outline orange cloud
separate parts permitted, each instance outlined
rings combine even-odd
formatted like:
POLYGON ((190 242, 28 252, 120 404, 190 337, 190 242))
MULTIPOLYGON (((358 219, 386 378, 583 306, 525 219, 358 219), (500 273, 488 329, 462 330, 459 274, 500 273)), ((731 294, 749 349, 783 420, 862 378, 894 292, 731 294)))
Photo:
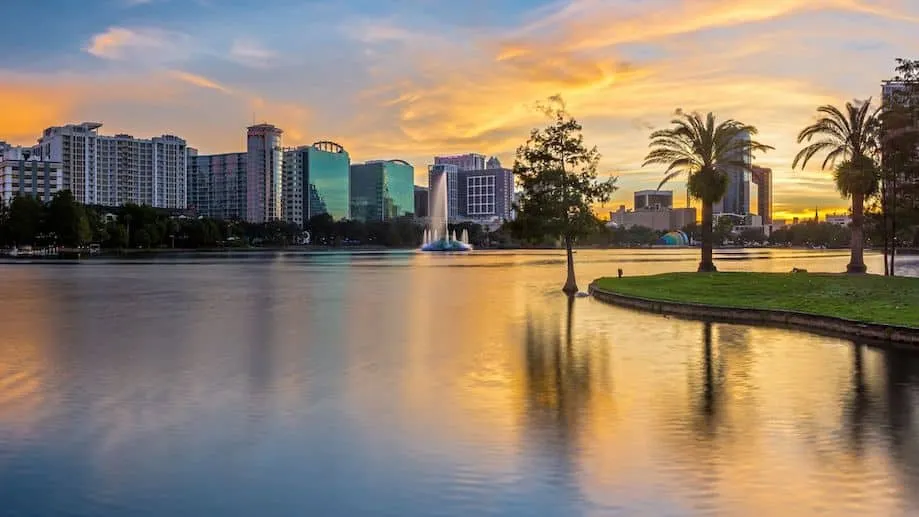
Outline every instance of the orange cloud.
POLYGON ((186 83, 203 88, 216 90, 228 94, 232 93, 232 90, 214 81, 202 76, 178 70, 170 70, 170 75, 186 83))
POLYGON ((71 101, 66 97, 54 95, 46 89, 34 84, 0 83, 0 126, 3 130, 0 140, 6 140, 11 143, 22 144, 32 144, 45 128, 59 123, 72 109, 71 101))

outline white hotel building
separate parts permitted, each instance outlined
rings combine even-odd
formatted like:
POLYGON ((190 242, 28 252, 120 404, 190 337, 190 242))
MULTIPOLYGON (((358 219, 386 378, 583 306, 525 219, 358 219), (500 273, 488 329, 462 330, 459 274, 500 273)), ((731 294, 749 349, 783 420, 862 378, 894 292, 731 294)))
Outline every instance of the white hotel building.
POLYGON ((169 134, 147 140, 123 134, 112 136, 98 135, 101 123, 85 122, 80 124, 53 127, 46 129, 33 150, 43 159, 61 163, 64 188, 69 188, 78 202, 108 206, 116 206, 133 203, 162 208, 185 209, 187 205, 186 181, 187 177, 187 153, 185 140, 169 134))

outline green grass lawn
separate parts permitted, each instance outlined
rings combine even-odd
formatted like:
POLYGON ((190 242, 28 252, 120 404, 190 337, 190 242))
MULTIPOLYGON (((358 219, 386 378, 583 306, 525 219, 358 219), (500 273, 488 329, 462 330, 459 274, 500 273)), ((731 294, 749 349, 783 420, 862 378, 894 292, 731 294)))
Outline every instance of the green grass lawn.
POLYGON ((784 273, 673 273, 649 276, 597 279, 597 286, 611 292, 654 300, 684 302, 726 307, 788 310, 844 318, 858 321, 906 326, 919 328, 919 278, 887 277, 872 275, 863 275, 784 273))

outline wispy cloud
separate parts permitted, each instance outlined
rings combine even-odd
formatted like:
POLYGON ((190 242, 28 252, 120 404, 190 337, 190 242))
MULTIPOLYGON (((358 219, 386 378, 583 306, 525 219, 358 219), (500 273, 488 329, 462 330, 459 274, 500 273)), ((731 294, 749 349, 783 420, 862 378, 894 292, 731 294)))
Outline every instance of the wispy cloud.
POLYGON ((94 35, 85 49, 88 53, 100 58, 111 60, 138 60, 148 62, 162 62, 179 60, 191 54, 191 37, 184 33, 155 28, 142 28, 110 27, 104 32, 94 35))
POLYGON ((179 80, 201 88, 216 90, 226 94, 232 94, 232 90, 214 81, 202 76, 179 70, 170 70, 169 74, 179 80))
POLYGON ((236 62, 248 66, 258 68, 270 67, 277 56, 275 52, 266 48, 257 41, 250 38, 241 38, 233 41, 230 51, 230 58, 236 62))

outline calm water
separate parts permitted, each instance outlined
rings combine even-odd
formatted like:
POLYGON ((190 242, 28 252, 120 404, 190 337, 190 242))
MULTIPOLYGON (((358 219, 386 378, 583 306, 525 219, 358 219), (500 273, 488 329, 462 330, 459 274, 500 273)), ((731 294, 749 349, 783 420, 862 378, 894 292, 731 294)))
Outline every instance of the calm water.
MULTIPOLYGON (((919 504, 919 355, 797 332, 685 321, 623 310, 588 299, 566 300, 559 292, 564 271, 561 253, 481 253, 455 257, 411 255, 246 255, 230 260, 204 257, 71 265, 0 264, 0 515, 186 516, 365 515, 681 515, 797 516, 820 515, 917 515, 919 504)), ((699 257, 693 251, 578 252, 580 284, 621 267, 630 274, 693 269, 699 257)), ((794 265, 814 271, 841 271, 848 255, 837 252, 759 251, 723 254, 717 264, 724 270, 789 271, 794 265)), ((901 271, 919 274, 919 261, 907 259, 901 271)), ((870 256, 870 267, 876 271, 881 259, 870 256)))

